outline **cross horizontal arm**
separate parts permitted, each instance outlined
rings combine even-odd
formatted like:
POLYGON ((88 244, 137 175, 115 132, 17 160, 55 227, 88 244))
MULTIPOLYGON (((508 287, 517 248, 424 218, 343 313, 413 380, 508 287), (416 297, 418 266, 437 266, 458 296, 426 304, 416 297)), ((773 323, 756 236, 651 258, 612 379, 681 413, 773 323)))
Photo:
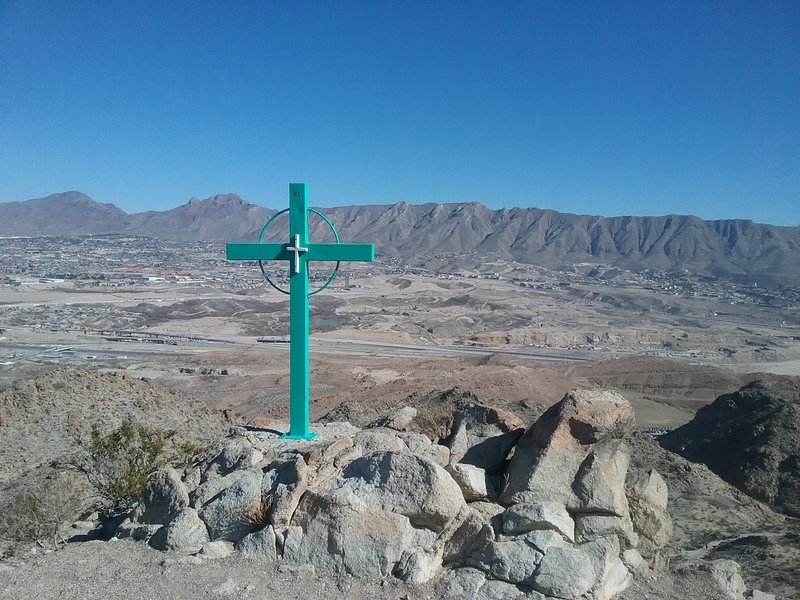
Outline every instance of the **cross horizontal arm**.
POLYGON ((293 256, 291 252, 286 251, 287 244, 273 243, 226 243, 226 258, 229 260, 292 260, 293 256))
POLYGON ((309 261, 349 261, 374 262, 375 258, 375 246, 371 244, 339 243, 312 243, 308 245, 308 251, 303 257, 309 261))
MULTIPOLYGON (((307 261, 348 261, 375 262, 375 248, 373 244, 329 243, 310 243, 308 247, 308 251, 302 254, 302 258, 307 261)), ((294 260, 294 254, 287 250, 287 244, 271 243, 260 243, 226 243, 226 259, 231 260, 294 260)))

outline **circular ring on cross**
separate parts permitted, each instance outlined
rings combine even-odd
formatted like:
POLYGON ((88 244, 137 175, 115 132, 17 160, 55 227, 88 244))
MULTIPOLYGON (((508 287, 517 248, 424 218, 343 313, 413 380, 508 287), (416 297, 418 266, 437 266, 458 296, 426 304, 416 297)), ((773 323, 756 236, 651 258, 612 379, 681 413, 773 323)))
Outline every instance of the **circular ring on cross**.
MULTIPOLYGON (((308 208, 308 212, 314 213, 322 219, 330 228, 334 236, 336 244, 340 243, 340 238, 333 224, 328 217, 316 209, 308 208)), ((258 263, 263 276, 269 285, 278 291, 289 296, 289 291, 284 289, 275 283, 270 277, 261 260, 258 263)), ((309 297, 314 295, 326 289, 335 278, 338 272, 340 261, 337 261, 332 273, 321 287, 308 293, 309 297)), ((263 243, 265 234, 268 228, 273 221, 283 214, 288 212, 291 209, 287 208, 276 213, 270 217, 262 229, 259 238, 259 243, 263 243)))

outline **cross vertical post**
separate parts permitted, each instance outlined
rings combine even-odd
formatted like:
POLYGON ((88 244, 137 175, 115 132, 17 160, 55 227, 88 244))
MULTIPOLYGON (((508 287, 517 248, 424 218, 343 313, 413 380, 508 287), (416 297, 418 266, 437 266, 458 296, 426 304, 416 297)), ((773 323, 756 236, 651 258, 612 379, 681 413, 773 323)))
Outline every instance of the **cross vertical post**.
MULTIPOLYGON (((290 430, 286 437, 290 439, 311 439, 317 435, 309 432, 310 411, 309 376, 310 367, 309 350, 309 282, 307 261, 303 259, 300 250, 294 250, 294 268, 289 268, 290 276, 290 430)), ((307 216, 308 204, 306 185, 302 183, 292 183, 290 187, 289 234, 296 247, 308 248, 308 220, 307 216)))

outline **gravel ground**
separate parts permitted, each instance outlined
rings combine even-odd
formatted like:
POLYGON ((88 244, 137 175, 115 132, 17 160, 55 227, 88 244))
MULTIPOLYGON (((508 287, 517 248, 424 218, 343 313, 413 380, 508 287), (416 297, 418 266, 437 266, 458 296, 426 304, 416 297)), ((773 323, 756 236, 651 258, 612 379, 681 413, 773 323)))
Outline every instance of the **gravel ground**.
MULTIPOLYGON (((111 542, 94 541, 69 544, 59 551, 0 562, 0 600, 102 599, 107 600, 193 600, 206 598, 221 599, 274 600, 332 600, 340 597, 355 600, 455 600, 438 593, 435 585, 409 586, 392 579, 380 583, 364 581, 348 576, 316 575, 310 569, 261 563, 236 556, 215 560, 205 560, 157 551, 140 542, 119 540, 111 542)), ((658 580, 647 578, 617 596, 617 600, 725 600, 707 578, 661 576, 658 580)))
POLYGON ((348 576, 340 577, 320 576, 301 568, 281 567, 252 561, 235 556, 217 560, 201 560, 155 551, 143 543, 122 540, 111 542, 96 541, 70 544, 59 551, 27 558, 0 562, 0 600, 60 599, 149 600, 192 600, 204 598, 305 600, 328 600, 345 596, 350 600, 391 600, 436 598, 431 588, 406 586, 394 581, 381 584, 361 581, 348 576))

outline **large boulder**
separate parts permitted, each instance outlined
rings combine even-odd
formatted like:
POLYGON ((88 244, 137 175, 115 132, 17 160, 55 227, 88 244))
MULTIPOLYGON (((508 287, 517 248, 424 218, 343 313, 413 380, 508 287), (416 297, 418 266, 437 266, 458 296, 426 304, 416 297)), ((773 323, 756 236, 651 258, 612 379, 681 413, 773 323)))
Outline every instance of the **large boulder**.
POLYGON ((262 457, 262 453, 254 448, 246 439, 237 437, 223 441, 221 448, 214 458, 209 462, 203 472, 203 481, 225 476, 239 469, 248 469, 257 463, 262 457))
POLYGON ((167 524, 177 517, 181 512, 189 506, 189 497, 178 472, 173 467, 166 467, 155 472, 150 475, 144 487, 138 504, 133 514, 132 521, 149 524, 167 524))
POLYGON ((228 479, 231 483, 199 507, 198 512, 202 520, 206 523, 210 536, 214 540, 222 539, 236 542, 246 535, 255 527, 262 524, 258 522, 266 517, 260 514, 263 510, 262 499, 262 476, 261 472, 245 471, 240 471, 226 476, 222 479, 228 479))
POLYGON ((647 571, 647 560, 656 561, 670 531, 665 515, 666 489, 656 472, 631 477, 626 491, 629 451, 622 438, 632 427, 632 409, 617 393, 571 392, 521 436, 523 429, 513 415, 476 404, 461 405, 447 448, 418 433, 399 430, 409 413, 359 432, 347 424, 327 423, 313 442, 278 439, 265 432, 250 432, 208 452, 184 474, 184 482, 192 482, 190 495, 177 472, 165 469, 152 477, 136 515, 153 520, 129 522, 129 531, 159 548, 214 557, 236 550, 243 556, 373 579, 393 576, 414 584, 431 581, 443 570, 455 579, 443 587, 459 597, 608 600, 629 585, 634 575, 647 571))
POLYGON ((479 552, 469 558, 468 563, 492 576, 496 579, 511 583, 528 583, 536 573, 544 554, 521 537, 507 540, 492 541, 483 546, 479 552))
POLYGON ((485 471, 482 469, 473 465, 461 463, 456 463, 445 466, 446 470, 454 479, 461 489, 465 500, 470 502, 474 501, 483 500, 490 496, 494 496, 494 491, 485 471))
POLYGON ((369 507, 406 516, 414 526, 440 531, 453 518, 457 515, 465 503, 459 486, 443 468, 428 460, 408 454, 378 451, 353 461, 345 468, 337 487, 364 501, 369 507))
MULTIPOLYGON (((523 541, 541 554, 534 570, 524 579, 509 582, 528 585, 544 595, 562 598, 576 598, 585 594, 593 600, 606 600, 628 586, 639 563, 623 560, 625 551, 636 547, 638 540, 631 519, 625 485, 630 456, 629 449, 622 438, 632 432, 634 426, 633 411, 629 403, 616 392, 583 390, 568 393, 562 401, 549 409, 520 439, 510 463, 499 502, 508 506, 502 516, 502 530, 505 536, 487 544, 483 551, 484 560, 472 560, 468 563, 496 577, 509 581, 507 571, 517 577, 514 563, 501 550, 523 541)), ((514 560, 519 561, 527 555, 520 548, 514 560)))
MULTIPOLYGON (((635 424, 632 406, 618 393, 605 390, 577 390, 568 393, 562 401, 548 409, 520 439, 508 469, 506 486, 501 496, 501 502, 509 504, 530 500, 535 502, 554 501, 578 509, 590 502, 590 498, 578 496, 573 488, 574 477, 598 441, 618 439, 632 431, 635 424)), ((614 456, 607 456, 608 460, 623 460, 619 467, 628 467, 618 452, 609 452, 614 456)), ((587 469, 600 457, 592 457, 587 469)))
POLYGON ((284 546, 283 559, 292 564, 311 564, 326 571, 347 574, 367 578, 379 579, 390 575, 414 536, 408 517, 369 507, 364 501, 352 494, 338 491, 307 492, 303 497, 293 519, 293 526, 289 528, 284 546))
POLYGON ((628 513, 628 506, 625 490, 625 481, 630 458, 628 448, 621 439, 605 439, 594 444, 586 459, 582 463, 575 477, 573 487, 578 503, 570 507, 574 512, 587 513, 597 513, 625 517, 628 513))
POLYGON ((487 544, 495 540, 495 532, 488 517, 468 505, 466 513, 451 536, 446 542, 443 551, 442 562, 445 564, 464 565, 469 557, 479 552, 487 544))
POLYGON ((379 418, 368 425, 368 428, 377 427, 381 427, 393 429, 399 431, 408 431, 418 413, 416 408, 409 406, 405 406, 398 409, 392 414, 379 418))
POLYGON ((595 572, 595 583, 590 590, 593 600, 610 600, 618 593, 626 589, 633 579, 634 573, 628 566, 621 556, 619 539, 615 536, 595 537, 591 542, 580 545, 580 549, 589 559, 595 572))
POLYGON ((248 558, 265 561, 272 561, 277 560, 278 556, 277 549, 277 540, 274 528, 270 525, 256 531, 251 532, 238 541, 235 547, 240 554, 248 558))
POLYGON ((596 576, 591 560, 585 552, 569 547, 553 547, 542 557, 541 562, 532 582, 533 587, 538 591, 546 595, 561 598, 578 598, 590 590, 596 583, 596 576))
POLYGON ((535 530, 553 530, 557 532, 570 542, 575 540, 575 523, 564 505, 556 502, 545 502, 543 503, 522 503, 510 506, 502 515, 503 525, 503 532, 510 535, 526 533, 535 530))

